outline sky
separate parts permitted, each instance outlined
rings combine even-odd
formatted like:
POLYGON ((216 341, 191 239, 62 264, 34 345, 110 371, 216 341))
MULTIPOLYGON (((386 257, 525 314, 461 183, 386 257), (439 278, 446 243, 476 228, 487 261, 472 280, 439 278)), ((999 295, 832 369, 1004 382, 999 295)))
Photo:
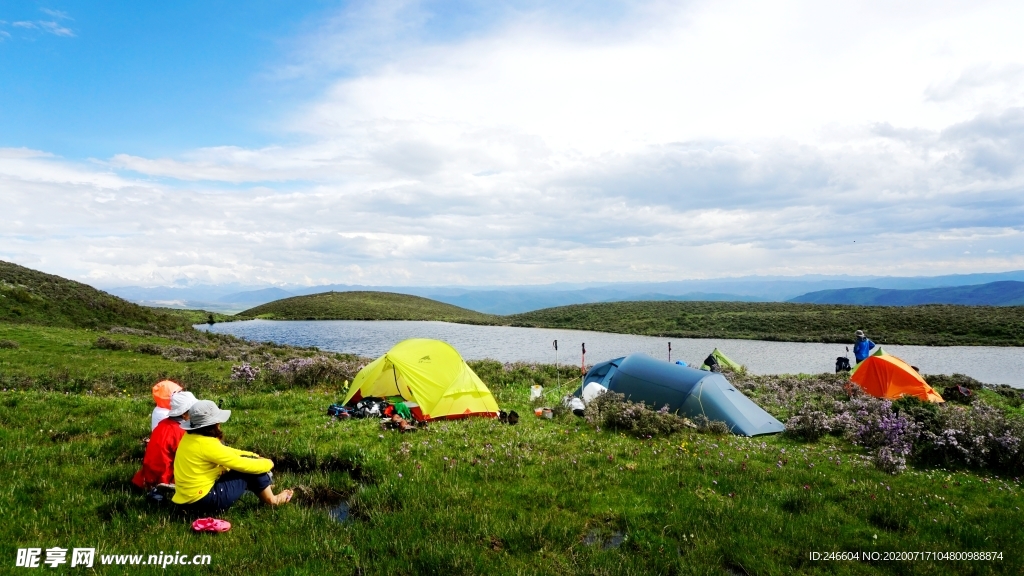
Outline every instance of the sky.
POLYGON ((916 276, 1024 270, 1024 44, 1019 39, 1024 3, 1007 1, 830 2, 818 0, 432 2, 226 1, 137 2, 0 0, 0 259, 104 287, 215 284, 513 285, 597 281, 659 281, 758 275, 838 274, 916 276))

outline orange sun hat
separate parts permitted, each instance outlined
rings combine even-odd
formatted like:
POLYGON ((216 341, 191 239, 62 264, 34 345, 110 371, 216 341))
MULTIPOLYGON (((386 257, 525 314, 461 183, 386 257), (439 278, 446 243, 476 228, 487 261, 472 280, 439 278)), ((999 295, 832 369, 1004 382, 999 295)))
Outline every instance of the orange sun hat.
POLYGON ((163 408, 170 409, 170 400, 173 393, 181 391, 182 387, 178 384, 169 380, 164 380, 154 385, 152 389, 153 397, 155 402, 158 407, 163 408))

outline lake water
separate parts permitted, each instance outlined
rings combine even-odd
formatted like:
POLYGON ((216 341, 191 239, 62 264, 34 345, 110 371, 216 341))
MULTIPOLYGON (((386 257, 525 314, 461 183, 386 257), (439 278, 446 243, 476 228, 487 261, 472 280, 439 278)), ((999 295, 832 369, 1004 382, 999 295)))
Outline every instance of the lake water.
MULTIPOLYGON (((324 350, 378 357, 402 340, 410 338, 433 338, 449 342, 467 359, 493 359, 505 362, 518 361, 552 363, 556 360, 553 341, 558 340, 558 362, 564 364, 581 364, 581 344, 586 344, 588 365, 638 352, 667 360, 669 341, 672 347, 672 360, 700 363, 716 347, 755 374, 818 373, 834 371, 835 357, 845 355, 844 345, 721 339, 676 339, 570 330, 465 325, 440 322, 394 321, 280 321, 252 320, 195 327, 213 332, 230 334, 252 340, 302 346, 315 346, 324 350)), ((918 367, 925 374, 966 374, 983 382, 1024 387, 1024 349, 1001 347, 941 347, 884 345, 885 350, 918 367)))

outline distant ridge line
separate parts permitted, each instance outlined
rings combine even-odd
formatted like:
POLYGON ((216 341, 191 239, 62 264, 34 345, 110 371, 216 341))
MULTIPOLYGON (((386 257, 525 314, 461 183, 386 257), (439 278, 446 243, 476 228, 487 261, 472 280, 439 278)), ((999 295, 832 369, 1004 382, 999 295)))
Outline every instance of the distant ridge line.
POLYGON ((794 303, 837 304, 875 306, 911 306, 933 304, 966 305, 971 306, 1024 306, 1024 282, 1016 281, 998 281, 984 284, 907 290, 864 287, 824 290, 807 293, 789 300, 794 303))

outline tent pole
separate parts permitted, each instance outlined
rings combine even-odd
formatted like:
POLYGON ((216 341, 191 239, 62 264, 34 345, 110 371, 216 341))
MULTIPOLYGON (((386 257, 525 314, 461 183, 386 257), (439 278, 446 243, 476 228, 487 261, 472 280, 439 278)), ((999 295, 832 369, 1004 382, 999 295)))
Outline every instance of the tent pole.
POLYGON ((585 365, 585 353, 586 355, 585 343, 581 343, 581 373, 585 375, 586 374, 585 365))
POLYGON ((557 339, 553 341, 553 345, 555 353, 556 382, 556 389, 560 389, 560 375, 558 372, 558 346, 557 339))

